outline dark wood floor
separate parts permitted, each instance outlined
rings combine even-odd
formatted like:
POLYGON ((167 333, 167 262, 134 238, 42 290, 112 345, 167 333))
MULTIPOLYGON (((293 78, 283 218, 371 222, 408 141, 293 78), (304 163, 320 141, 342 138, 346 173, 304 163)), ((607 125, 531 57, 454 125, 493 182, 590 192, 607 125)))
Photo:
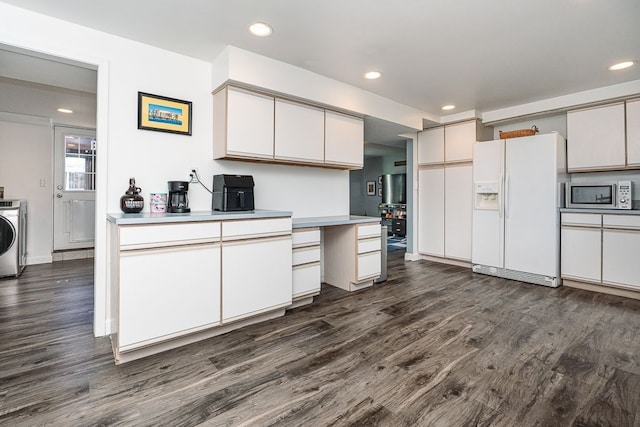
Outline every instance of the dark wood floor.
POLYGON ((553 289, 474 274, 467 269, 427 262, 404 262, 401 251, 390 252, 389 281, 353 294, 326 285, 314 305, 296 309, 281 318, 121 366, 114 366, 108 339, 92 336, 93 289, 91 261, 80 260, 28 267, 20 279, 0 279, 0 425, 15 426, 161 426, 505 426, 640 426, 640 301, 566 288, 553 289))

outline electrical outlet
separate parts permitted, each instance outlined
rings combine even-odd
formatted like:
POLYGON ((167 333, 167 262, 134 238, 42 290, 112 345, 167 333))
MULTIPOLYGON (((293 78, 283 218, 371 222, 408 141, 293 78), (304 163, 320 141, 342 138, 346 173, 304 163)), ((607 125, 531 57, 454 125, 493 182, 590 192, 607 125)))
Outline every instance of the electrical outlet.
POLYGON ((198 180, 196 169, 192 169, 190 175, 190 183, 196 183, 200 182, 198 180))

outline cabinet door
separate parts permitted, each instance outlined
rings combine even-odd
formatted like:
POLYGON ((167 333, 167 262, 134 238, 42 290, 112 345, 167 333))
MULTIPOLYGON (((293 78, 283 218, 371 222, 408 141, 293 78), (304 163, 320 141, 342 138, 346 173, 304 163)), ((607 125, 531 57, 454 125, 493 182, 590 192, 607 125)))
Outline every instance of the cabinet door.
POLYGON ((243 240, 231 242, 223 242, 222 253, 222 319, 223 323, 241 319, 266 312, 272 309, 289 305, 292 299, 292 241, 290 235, 285 237, 243 240))
POLYGON ((226 92, 226 111, 220 99, 216 97, 224 91, 219 92, 214 99, 214 159, 228 156, 237 157, 265 159, 272 159, 274 147, 274 98, 256 94, 233 88, 228 88, 226 92), (225 144, 226 149, 220 150, 220 144, 225 144), (226 125, 226 132, 223 131, 226 125))
POLYGON ((603 234, 603 241, 602 280, 604 284, 609 284, 636 288, 640 289, 640 264, 638 261, 638 255, 640 252, 640 230, 622 230, 604 229, 603 234))
POLYGON ((627 131, 627 162, 629 167, 640 168, 640 100, 636 100, 632 101, 628 101, 626 105, 627 131))
POLYGON ((324 162, 324 110, 304 105, 277 99, 275 103, 275 139, 274 158, 280 160, 294 160, 303 162, 320 163, 324 162))
POLYGON ((361 169, 363 167, 364 155, 364 123, 363 119, 358 118, 330 111, 325 111, 325 163, 329 165, 349 166, 355 168, 361 169))
POLYGON ((597 170, 620 169, 625 168, 625 111, 624 102, 606 106, 567 112, 567 159, 569 172, 585 170, 597 170))
POLYGON ((601 279, 601 228, 563 226, 561 229, 561 277, 567 279, 581 280, 594 283, 600 283, 601 279))
POLYGON ((129 251, 120 252, 118 341, 120 351, 125 351, 142 345, 149 344, 207 327, 220 324, 220 245, 199 245, 129 251))
POLYGON ((444 127, 437 127, 439 128, 429 129, 418 133, 418 165, 430 165, 443 163, 445 159, 445 155, 444 148, 445 144, 444 131, 444 127))
POLYGON ((444 167, 419 170, 419 194, 418 247, 419 253, 437 256, 444 256, 444 167))
POLYGON ((444 179, 445 185, 444 197, 445 203, 445 210, 446 215, 444 237, 445 256, 448 257, 467 261, 471 261, 472 218, 473 214, 472 197, 472 165, 449 166, 445 168, 445 175, 444 179))
POLYGON ((451 162, 472 161, 473 155, 473 145, 476 140, 476 121, 471 121, 450 125, 444 126, 445 154, 445 162, 451 162))

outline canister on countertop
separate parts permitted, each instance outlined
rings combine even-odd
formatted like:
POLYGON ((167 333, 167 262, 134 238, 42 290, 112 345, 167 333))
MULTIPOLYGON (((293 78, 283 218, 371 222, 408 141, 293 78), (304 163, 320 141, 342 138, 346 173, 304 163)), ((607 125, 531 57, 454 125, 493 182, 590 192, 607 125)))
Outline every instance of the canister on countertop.
POLYGON ((163 213, 167 211, 168 194, 164 192, 156 192, 154 193, 150 193, 150 212, 155 213, 163 213))

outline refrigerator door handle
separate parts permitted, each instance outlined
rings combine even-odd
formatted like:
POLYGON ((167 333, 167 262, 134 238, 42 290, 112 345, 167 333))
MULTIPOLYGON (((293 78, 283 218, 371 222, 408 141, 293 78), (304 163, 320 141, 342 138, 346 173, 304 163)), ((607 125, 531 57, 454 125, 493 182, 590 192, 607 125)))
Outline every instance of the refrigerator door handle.
POLYGON ((505 218, 509 218, 509 184, 510 174, 506 174, 505 181, 505 187, 504 192, 505 190, 504 206, 505 218))
POLYGON ((504 188, 503 189, 504 183, 504 176, 505 175, 501 174, 498 183, 498 209, 499 215, 501 218, 504 214, 504 210, 503 197, 502 199, 504 188))

